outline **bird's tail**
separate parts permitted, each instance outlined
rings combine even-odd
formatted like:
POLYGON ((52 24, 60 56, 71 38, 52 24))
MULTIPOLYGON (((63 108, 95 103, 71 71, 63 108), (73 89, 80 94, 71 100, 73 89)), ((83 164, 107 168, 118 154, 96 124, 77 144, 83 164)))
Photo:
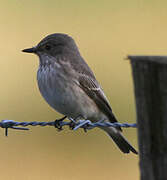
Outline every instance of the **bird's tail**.
POLYGON ((106 133, 107 131, 107 133, 113 140, 119 148, 123 153, 129 153, 130 151, 136 154, 138 154, 138 153, 130 144, 125 138, 122 134, 121 131, 113 127, 104 127, 102 128, 106 133))

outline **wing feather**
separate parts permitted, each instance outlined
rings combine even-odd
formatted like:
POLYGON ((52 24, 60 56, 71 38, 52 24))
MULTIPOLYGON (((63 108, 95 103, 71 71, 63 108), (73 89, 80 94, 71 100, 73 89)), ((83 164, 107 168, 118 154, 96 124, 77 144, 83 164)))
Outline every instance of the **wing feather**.
POLYGON ((99 85, 99 83, 94 79, 93 79, 86 75, 82 74, 80 74, 79 78, 79 82, 80 86, 91 99, 93 99, 96 104, 103 113, 109 118, 110 122, 117 122, 116 118, 115 117, 112 112, 112 110, 106 97, 103 92, 103 91, 99 85))

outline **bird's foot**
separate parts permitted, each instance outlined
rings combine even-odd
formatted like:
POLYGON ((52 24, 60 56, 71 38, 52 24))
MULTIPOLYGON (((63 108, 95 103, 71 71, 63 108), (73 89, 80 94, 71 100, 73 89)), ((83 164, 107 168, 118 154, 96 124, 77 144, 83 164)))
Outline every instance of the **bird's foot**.
POLYGON ((71 121, 69 125, 69 129, 72 130, 74 129, 76 125, 75 121, 71 121))
POLYGON ((63 120, 67 118, 67 116, 65 116, 62 118, 57 120, 56 119, 54 125, 56 129, 57 127, 58 131, 64 130, 63 129, 61 123, 63 120))
POLYGON ((74 118, 69 118, 70 122, 71 121, 69 125, 70 130, 72 130, 77 126, 77 122, 81 119, 82 119, 82 116, 80 115, 78 116, 77 117, 73 119, 74 118))
POLYGON ((84 132, 87 133, 87 127, 83 127, 84 132))
POLYGON ((83 123, 82 127, 85 133, 90 129, 90 124, 89 126, 90 121, 89 120, 85 120, 83 123))

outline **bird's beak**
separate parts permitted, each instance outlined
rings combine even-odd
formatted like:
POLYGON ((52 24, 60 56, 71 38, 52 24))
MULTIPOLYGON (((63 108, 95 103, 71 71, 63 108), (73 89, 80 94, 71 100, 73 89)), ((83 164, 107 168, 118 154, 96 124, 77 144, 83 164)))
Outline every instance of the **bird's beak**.
POLYGON ((36 51, 36 47, 31 47, 33 48, 30 48, 22 50, 22 52, 31 53, 35 53, 36 51))

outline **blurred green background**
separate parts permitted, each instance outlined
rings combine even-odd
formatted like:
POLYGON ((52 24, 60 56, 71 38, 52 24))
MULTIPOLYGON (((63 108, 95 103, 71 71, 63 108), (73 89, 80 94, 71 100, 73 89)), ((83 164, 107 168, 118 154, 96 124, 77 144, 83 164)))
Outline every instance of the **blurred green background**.
MULTIPOLYGON (((167 4, 165 0, 128 0, 124 1, 120 0, 94 0, 90 1, 86 0, 82 1, 76 0, 35 0, 24 1, 18 0, 0 0, 0 37, 1 41, 0 46, 0 80, 1 84, 0 93, 0 119, 12 119, 18 121, 51 121, 62 116, 49 107, 40 95, 36 81, 36 73, 38 65, 38 58, 31 55, 22 53, 21 50, 35 45, 45 36, 51 33, 60 32, 69 34, 75 39, 80 49, 81 53, 95 73, 105 92, 119 121, 132 123, 135 122, 135 105, 131 72, 129 61, 124 60, 128 54, 155 55, 166 55, 166 49, 167 16, 166 7, 167 4)), ((81 180, 90 179, 103 180, 101 179, 130 180, 139 179, 138 157, 132 154, 126 155, 121 153, 109 138, 104 133, 97 129, 93 129, 86 134, 80 130, 73 132, 67 128, 61 132, 57 132, 56 129, 49 127, 32 127, 30 131, 25 132, 10 130, 8 139, 4 136, 4 132, 1 128, 0 135, 0 159, 1 179, 10 180, 47 180, 45 179, 53 180, 57 179, 62 180, 81 180)), ((137 137, 135 129, 125 129, 124 134, 137 149, 137 137)))

